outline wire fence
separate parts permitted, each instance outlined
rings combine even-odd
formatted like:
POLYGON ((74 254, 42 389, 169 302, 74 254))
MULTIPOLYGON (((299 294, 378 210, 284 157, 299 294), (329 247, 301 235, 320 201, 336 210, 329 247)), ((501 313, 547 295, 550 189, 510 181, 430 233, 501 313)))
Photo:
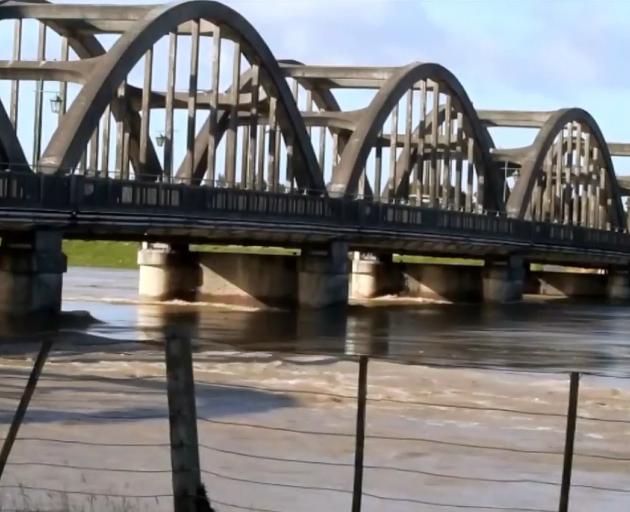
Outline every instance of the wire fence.
MULTIPOLYGON (((568 375, 505 372, 473 369, 410 366, 384 361, 371 361, 367 382, 367 417, 362 510, 366 511, 459 510, 539 512, 557 510, 563 461, 568 393, 568 375)), ((299 356, 258 359, 246 354, 220 355, 207 353, 195 355, 195 369, 201 473, 213 506, 217 511, 244 510, 270 512, 321 510, 351 510, 355 444, 357 361, 299 356)), ((119 360, 75 360, 52 353, 0 483, 0 510, 109 510, 172 510, 171 468, 164 366, 155 359, 134 361, 133 354, 121 354, 119 360)), ((630 477, 626 471, 630 456, 630 388, 628 379, 583 374, 580 393, 570 511, 627 510, 630 500, 630 477)), ((14 356, 0 358, 0 431, 5 433, 29 374, 29 360, 14 356)))

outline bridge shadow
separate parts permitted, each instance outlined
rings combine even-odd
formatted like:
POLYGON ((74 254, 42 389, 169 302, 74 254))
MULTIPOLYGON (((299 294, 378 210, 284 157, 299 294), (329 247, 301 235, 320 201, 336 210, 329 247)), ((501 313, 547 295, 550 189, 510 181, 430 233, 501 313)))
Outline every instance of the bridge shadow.
MULTIPOLYGON (((420 365, 539 370, 563 370, 586 369, 603 371, 621 363, 619 354, 630 354, 630 343, 618 333, 627 331, 622 321, 621 309, 585 301, 556 299, 495 306, 475 304, 446 305, 442 304, 355 306, 343 309, 286 311, 280 310, 219 310, 215 308, 162 305, 137 306, 137 339, 113 339, 108 335, 96 335, 89 332, 100 332, 98 324, 80 325, 27 335, 4 336, 0 348, 4 357, 33 356, 40 346, 34 340, 53 335, 55 342, 51 357, 68 362, 154 364, 164 362, 163 347, 167 336, 184 336, 191 340, 196 364, 207 365, 235 362, 270 363, 286 359, 295 365, 331 365, 344 358, 362 355, 408 364, 420 365)), ((292 399, 275 394, 249 395, 251 391, 217 388, 197 380, 200 414, 217 415, 245 413, 294 406, 292 399)), ((70 390, 76 381, 85 392, 98 393, 105 385, 117 386, 126 392, 144 394, 148 399, 165 393, 163 379, 135 379, 129 382, 125 378, 54 374, 47 367, 44 379, 53 379, 70 390)), ((103 410, 104 421, 125 421, 125 416, 163 414, 164 407, 142 406, 103 410)), ((27 377, 26 373, 5 369, 0 374, 3 380, 1 396, 16 397, 27 377)), ((67 406, 67 418, 82 416, 67 406)), ((124 326, 119 335, 129 331, 129 326, 124 326)), ((116 327, 107 326, 109 333, 116 327)))
MULTIPOLYGON (((102 377, 91 375, 73 375, 45 369, 25 421, 32 423, 74 422, 87 423, 123 423, 144 420, 161 420, 168 419, 165 378, 130 378, 102 377), (119 405, 114 402, 125 402, 125 396, 130 396, 129 404, 119 405), (102 407, 111 402, 113 407, 102 407)), ((297 406, 297 400, 288 394, 272 392, 235 385, 206 383, 197 380, 195 386, 197 401, 197 411, 199 418, 215 419, 224 417, 259 413, 297 406)), ((3 391, 0 401, 0 424, 9 424, 29 374, 27 369, 20 371, 0 372, 3 391), (12 384, 5 386, 6 378, 11 378, 12 384)))

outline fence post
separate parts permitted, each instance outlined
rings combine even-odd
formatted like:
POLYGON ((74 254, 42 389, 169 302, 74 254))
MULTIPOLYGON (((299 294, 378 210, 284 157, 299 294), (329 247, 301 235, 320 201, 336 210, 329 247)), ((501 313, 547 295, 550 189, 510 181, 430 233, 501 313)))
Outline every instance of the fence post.
POLYGON ((565 446, 561 492, 560 497, 559 512, 567 512, 569 504, 569 496, 571 484, 571 478, 576 426, 580 374, 577 372, 572 372, 570 376, 570 387, 568 408, 565 446))
POLYGON ((43 342, 31 372, 26 386, 6 437, 0 452, 0 481, 9 456, 32 397, 36 388, 38 381, 48 356, 52 343, 52 339, 48 338, 43 342))
POLYGON ((195 498, 201 485, 195 396, 191 343, 190 337, 184 335, 180 336, 169 333, 166 337, 166 363, 171 453, 172 481, 175 512, 192 512, 196 511, 195 498))
POLYGON ((357 397, 357 417, 356 426, 355 449, 354 480, 352 508, 352 512, 360 512, 361 510, 363 476, 365 429, 366 409, 368 356, 360 356, 359 361, 359 367, 357 397))

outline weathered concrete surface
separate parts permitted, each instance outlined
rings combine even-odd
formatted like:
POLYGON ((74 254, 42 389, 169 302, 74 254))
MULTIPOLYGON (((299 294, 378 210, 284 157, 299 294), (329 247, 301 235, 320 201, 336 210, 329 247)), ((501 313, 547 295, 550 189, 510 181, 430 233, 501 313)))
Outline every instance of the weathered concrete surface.
POLYGON ((185 248, 179 248, 175 249, 165 245, 154 244, 141 249, 138 254, 138 264, 140 268, 139 277, 139 294, 141 298, 152 300, 171 300, 175 299, 188 300, 196 300, 198 288, 201 284, 201 271, 196 254, 190 252, 185 248))
POLYGON ((487 261, 482 272, 482 279, 483 301, 491 303, 501 303, 517 301, 522 298, 524 287, 524 264, 522 258, 516 257, 510 257, 502 260, 487 261))
POLYGON ((482 266, 472 266, 437 264, 403 264, 402 269, 404 277, 404 283, 403 294, 407 296, 452 302, 474 302, 482 300, 482 266))
POLYGON ((348 303, 348 269, 347 248, 346 244, 334 244, 330 247, 319 250, 310 250, 299 256, 190 252, 186 249, 174 249, 165 245, 153 245, 142 249, 138 254, 138 262, 140 266, 139 285, 139 296, 145 299, 162 301, 176 299, 194 301, 210 301, 257 306, 300 306, 316 308, 348 303))
POLYGON ((66 259, 61 249, 62 235, 56 232, 38 232, 16 237, 10 237, 3 240, 0 250, 0 314, 16 316, 35 314, 54 314, 60 312, 62 291, 63 274, 67 268, 66 259))
POLYGON ((572 272, 546 272, 532 272, 528 273, 525 286, 525 293, 557 297, 605 297, 607 293, 607 276, 604 274, 572 272))
POLYGON ((201 283, 197 295, 198 299, 228 303, 279 306, 287 306, 295 303, 297 296, 297 266, 298 258, 293 256, 222 253, 197 253, 201 269, 201 283))
POLYGON ((610 270, 607 277, 606 284, 606 296, 611 299, 618 300, 630 300, 630 272, 627 270, 610 270))
POLYGON ((404 279, 402 271, 402 265, 392 261, 391 257, 382 257, 359 255, 358 254, 353 258, 350 279, 350 298, 355 299, 368 299, 387 295, 400 293, 404 286, 404 279))
POLYGON ((322 249, 311 249, 303 251, 298 264, 298 302, 300 306, 316 308, 347 304, 349 288, 348 269, 348 248, 345 242, 335 242, 322 249))

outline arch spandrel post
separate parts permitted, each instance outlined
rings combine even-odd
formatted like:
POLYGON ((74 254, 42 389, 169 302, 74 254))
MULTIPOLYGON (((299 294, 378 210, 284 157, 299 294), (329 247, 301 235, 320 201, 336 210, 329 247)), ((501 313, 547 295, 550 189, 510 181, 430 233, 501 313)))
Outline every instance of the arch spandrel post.
MULTIPOLYGON (((205 163, 207 157, 209 140, 207 135, 210 127, 210 117, 209 115, 199 130, 195 139, 195 148, 193 154, 192 171, 192 182, 196 184, 201 183, 206 172, 205 163)), ((307 78, 295 79, 303 88, 311 93, 313 105, 321 112, 330 113, 328 112, 339 113, 341 109, 333 93, 328 89, 307 78)), ((217 118, 217 144, 220 143, 226 131, 230 116, 228 110, 221 110, 217 118)), ((243 73, 239 79, 241 94, 248 93, 251 97, 252 73, 252 67, 243 73)), ((182 177, 191 166, 190 157, 186 156, 176 174, 178 178, 182 177)), ((281 68, 286 65, 304 65, 300 62, 293 60, 283 60, 279 62, 281 68)), ((321 170, 323 158, 322 153, 326 150, 320 138, 320 148, 318 159, 318 163, 321 170)), ((261 114, 268 115, 268 112, 257 112, 261 114)), ((231 86, 224 93, 229 94, 231 86)), ((310 130, 307 126, 307 131, 310 135, 310 130)), ((264 105, 259 104, 258 109, 264 105)))

